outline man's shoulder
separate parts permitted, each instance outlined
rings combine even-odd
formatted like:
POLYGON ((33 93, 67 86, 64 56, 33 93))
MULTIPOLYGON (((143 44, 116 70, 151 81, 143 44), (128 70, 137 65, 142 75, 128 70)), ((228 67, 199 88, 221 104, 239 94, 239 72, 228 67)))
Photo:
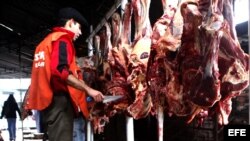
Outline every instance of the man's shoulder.
POLYGON ((52 41, 62 40, 65 41, 69 41, 69 37, 68 39, 67 34, 66 32, 56 31, 54 32, 53 32, 47 36, 48 39, 52 41))
POLYGON ((63 35, 67 33, 55 31, 50 33, 37 45, 38 50, 41 46, 42 48, 45 47, 53 42, 60 40, 61 40, 62 36, 65 36, 63 35))

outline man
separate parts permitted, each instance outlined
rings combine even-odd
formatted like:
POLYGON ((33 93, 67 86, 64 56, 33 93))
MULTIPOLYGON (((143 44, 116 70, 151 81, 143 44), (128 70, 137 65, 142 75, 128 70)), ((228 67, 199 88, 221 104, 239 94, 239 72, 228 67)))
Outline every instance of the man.
POLYGON ((59 11, 59 18, 58 27, 53 28, 53 32, 48 35, 37 47, 35 51, 33 64, 32 68, 31 83, 25 109, 31 109, 40 110, 42 115, 46 130, 48 135, 49 141, 72 141, 73 137, 73 120, 79 106, 85 117, 88 118, 88 112, 86 102, 85 93, 94 98, 94 100, 98 102, 102 101, 104 97, 102 93, 88 86, 81 78, 80 71, 76 64, 75 57, 75 50, 72 41, 76 40, 81 34, 81 25, 86 24, 86 20, 78 11, 72 8, 64 8, 59 11))

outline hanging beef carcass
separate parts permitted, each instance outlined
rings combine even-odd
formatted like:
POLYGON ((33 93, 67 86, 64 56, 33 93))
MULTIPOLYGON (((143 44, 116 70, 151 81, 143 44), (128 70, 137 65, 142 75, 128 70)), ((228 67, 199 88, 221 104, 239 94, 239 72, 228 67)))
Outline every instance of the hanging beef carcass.
POLYGON ((122 21, 117 21, 119 15, 112 16, 112 19, 113 23, 119 23, 119 25, 117 24, 112 24, 117 26, 112 28, 118 29, 118 26, 122 27, 121 30, 117 30, 115 31, 120 31, 122 33, 116 33, 112 36, 119 36, 119 38, 114 38, 118 41, 113 41, 114 45, 111 51, 112 56, 114 59, 114 63, 112 66, 112 79, 107 86, 107 88, 115 94, 123 95, 124 97, 122 101, 121 100, 119 104, 114 105, 114 108, 120 111, 122 111, 126 113, 127 108, 133 101, 134 97, 134 93, 132 90, 131 86, 132 85, 127 82, 128 75, 129 77, 128 66, 128 59, 131 53, 131 38, 130 40, 131 32, 131 26, 132 8, 131 3, 127 3, 125 6, 124 13, 122 16, 122 21))
MULTIPOLYGON (((167 107, 166 99, 170 100, 172 107, 178 108, 177 112, 178 111, 184 111, 180 108, 185 106, 178 105, 183 101, 178 99, 181 97, 177 95, 181 92, 179 92, 181 89, 174 79, 176 78, 178 74, 175 70, 176 63, 173 61, 175 57, 176 51, 179 47, 181 42, 183 19, 181 15, 179 6, 182 3, 178 0, 174 0, 170 1, 166 0, 162 0, 163 10, 163 14, 156 22, 153 27, 152 37, 151 35, 152 43, 150 57, 148 65, 147 79, 149 86, 150 93, 154 104, 153 107, 152 114, 156 114, 157 106, 167 107), (171 84, 171 89, 169 84, 171 81, 176 82, 171 84)), ((169 111, 174 111, 168 108, 169 111)))
POLYGON ((223 0, 222 6, 223 10, 222 9, 224 18, 225 16, 226 24, 226 28, 224 28, 223 36, 222 36, 220 45, 219 56, 219 62, 218 60, 220 74, 221 86, 221 93, 222 97, 221 101, 217 104, 218 112, 217 110, 218 116, 218 120, 220 124, 227 124, 228 122, 228 118, 231 112, 232 106, 231 108, 232 104, 231 99, 241 94, 244 89, 249 85, 249 55, 247 54, 242 50, 240 45, 236 34, 235 27, 233 19, 233 1, 229 0, 223 0))
MULTIPOLYGON (((87 72, 88 68, 84 69, 83 76, 88 76, 86 81, 87 83, 92 82, 88 79, 90 79, 94 80, 92 87, 96 87, 96 89, 102 90, 104 86, 105 80, 99 78, 101 77, 101 78, 105 76, 105 74, 100 74, 100 67, 102 66, 103 60, 101 52, 101 44, 100 42, 101 40, 99 35, 95 35, 94 40, 95 52, 95 56, 91 57, 94 58, 93 62, 95 70, 95 77, 92 76, 94 75, 88 75, 94 73, 87 72)), ((91 119, 94 129, 95 132, 102 132, 105 124, 101 124, 108 122, 108 118, 104 115, 102 111, 106 108, 105 105, 103 103, 104 106, 100 106, 101 103, 96 103, 92 101, 89 101, 88 106, 90 111, 90 115, 91 119)), ((104 91, 101 92, 105 93, 104 91)), ((84 67, 86 67, 85 65, 84 67)))
POLYGON ((112 77, 111 81, 108 82, 106 86, 107 90, 108 91, 114 95, 122 95, 124 96, 122 100, 118 103, 114 105, 114 109, 125 112, 126 114, 127 107, 132 103, 132 99, 134 98, 133 92, 131 86, 127 81, 128 75, 129 77, 128 66, 128 60, 129 55, 131 52, 131 41, 130 37, 131 31, 130 32, 131 20, 131 8, 132 8, 130 3, 127 3, 125 7, 125 11, 124 12, 122 21, 120 21, 120 15, 116 12, 112 17, 112 21, 113 25, 112 29, 113 33, 113 46, 110 53, 111 53, 113 60, 113 64, 111 64, 112 77))
POLYGON ((218 54, 220 39, 222 35, 223 21, 223 17, 219 10, 216 9, 216 3, 211 3, 209 11, 203 20, 201 14, 198 10, 198 6, 196 4, 192 4, 182 5, 182 13, 185 22, 183 35, 182 40, 182 45, 179 52, 180 67, 182 76, 182 81, 184 92, 189 100, 193 103, 201 107, 210 107, 214 105, 214 103, 220 100, 220 86, 218 64, 218 54))
MULTIPOLYGON (((213 62, 218 64, 218 68, 219 74, 216 75, 219 80, 220 87, 218 92, 214 93, 210 91, 215 89, 210 89, 209 96, 212 101, 211 106, 214 106, 204 109, 208 110, 210 115, 215 113, 218 114, 218 122, 221 124, 227 124, 229 115, 232 109, 232 104, 231 99, 234 97, 239 95, 249 84, 249 55, 243 52, 238 41, 237 37, 235 33, 235 28, 234 23, 232 17, 233 17, 232 4, 230 0, 214 1, 209 1, 205 0, 203 1, 199 1, 199 9, 202 13, 203 21, 201 26, 200 31, 204 31, 204 29, 212 35, 211 32, 217 31, 217 36, 212 36, 215 42, 213 43, 219 44, 218 56, 218 61, 213 62), (216 93, 222 95, 218 102, 216 102, 216 97, 216 93), (220 37, 216 39, 219 41, 215 41, 216 37, 220 37), (215 96, 213 99, 211 96, 215 96)), ((205 36, 201 41, 203 45, 209 38, 205 36)), ((201 95, 199 99, 199 96, 196 101, 202 101, 203 95, 201 95)), ((216 88, 216 80, 214 83, 212 88, 216 88)), ((201 104, 204 105, 204 103, 201 104)))
POLYGON ((105 36, 104 59, 103 64, 109 67, 105 67, 110 71, 111 75, 110 79, 106 79, 106 76, 101 76, 104 81, 105 85, 103 90, 105 93, 105 95, 121 95, 125 96, 119 101, 105 104, 96 104, 95 107, 96 110, 92 109, 93 113, 97 114, 94 119, 94 126, 95 131, 102 132, 106 123, 108 121, 109 117, 113 116, 117 112, 126 112, 127 107, 132 102, 131 94, 133 93, 131 87, 127 82, 127 77, 129 74, 127 69, 128 59, 129 48, 129 44, 130 39, 127 38, 130 36, 125 34, 129 34, 129 26, 131 17, 130 6, 127 6, 125 10, 124 17, 124 27, 121 23, 119 14, 115 13, 112 17, 113 39, 113 47, 111 41, 111 31, 110 27, 108 23, 105 24, 105 36), (123 36, 121 36, 121 30, 117 30, 123 27, 123 36), (98 110, 100 112, 94 112, 98 110))
POLYGON ((132 0, 133 10, 134 10, 135 26, 135 39, 132 46, 132 50, 130 55, 129 58, 129 64, 128 69, 130 74, 128 77, 127 81, 132 85, 132 89, 134 90, 135 94, 135 99, 133 103, 127 108, 128 113, 134 118, 137 119, 144 117, 146 117, 150 111, 152 106, 152 103, 150 95, 148 91, 148 85, 147 87, 146 77, 147 65, 150 53, 151 41, 152 28, 151 27, 149 17, 149 12, 150 0, 132 0))
MULTIPOLYGON (((222 12, 224 19, 224 26, 219 48, 218 65, 220 77, 219 78, 221 82, 221 87, 220 91, 222 98, 213 108, 209 109, 210 114, 218 114, 218 122, 221 124, 228 124, 228 118, 231 112, 232 108, 232 98, 240 95, 243 90, 249 85, 249 54, 244 53, 240 46, 236 33, 235 26, 233 18, 233 1, 229 0, 219 0, 221 1, 216 1, 218 10, 222 12)), ((207 15, 211 0, 204 0, 199 2, 199 8, 203 15, 207 15)))
MULTIPOLYGON (((218 62, 218 53, 220 38, 222 34, 223 20, 220 15, 214 13, 209 15, 204 18, 198 9, 198 2, 191 2, 185 2, 181 4, 181 11, 184 21, 183 32, 181 40, 181 47, 178 51, 176 58, 176 64, 178 68, 172 77, 173 81, 169 81, 167 89, 167 101, 169 106, 168 111, 178 116, 187 116, 187 123, 191 122, 195 116, 202 113, 210 107, 212 107, 216 102, 220 100, 220 85, 217 60, 218 62)), ((214 5, 211 5, 210 9, 214 9, 214 5)))
MULTIPOLYGON (((90 86, 99 89, 101 89, 98 80, 99 80, 98 77, 96 69, 97 68, 93 65, 97 62, 95 61, 93 56, 90 56, 86 57, 82 57, 78 58, 78 62, 81 69, 83 73, 83 78, 86 83, 90 86), (96 86, 97 85, 99 86, 96 86)), ((91 101, 88 102, 88 107, 90 111, 90 118, 93 124, 95 132, 99 132, 99 133, 103 131, 104 123, 108 122, 109 119, 102 113, 104 112, 99 112, 105 110, 105 105, 103 106, 104 105, 100 103, 94 103, 91 101), (101 104, 101 106, 99 105, 101 104)), ((99 40, 99 38, 95 38, 98 40, 99 40)))
MULTIPOLYGON (((111 42, 111 32, 108 23, 106 23, 104 28, 101 30, 98 37, 100 38, 95 37, 95 45, 100 45, 99 46, 96 50, 96 56, 100 55, 102 56, 101 60, 99 60, 95 61, 96 65, 97 68, 98 66, 98 77, 96 80, 96 85, 97 83, 99 89, 107 96, 108 92, 106 88, 106 83, 110 81, 111 79, 111 71, 109 63, 110 64, 114 62, 114 61, 110 52, 111 52, 112 47, 111 42)), ((91 102, 89 103, 90 107, 90 111, 92 119, 92 123, 94 128, 94 132, 100 133, 104 131, 105 124, 109 122, 109 116, 112 116, 111 110, 113 110, 109 108, 109 103, 106 104, 102 103, 95 103, 91 102)))
MULTIPOLYGON (((208 110, 213 109, 212 106, 217 105, 216 103, 225 104, 219 108, 221 109, 230 104, 229 100, 223 100, 223 89, 225 85, 221 76, 219 73, 224 72, 221 70, 229 69, 231 65, 223 66, 220 65, 221 47, 227 29, 229 29, 223 17, 222 13, 223 1, 190 1, 188 0, 183 2, 181 9, 184 20, 184 29, 181 41, 182 45, 178 52, 177 58, 169 52, 170 49, 163 50, 162 48, 167 48, 167 44, 161 44, 160 48, 156 45, 154 45, 151 54, 148 71, 149 85, 151 88, 151 92, 157 96, 165 94, 167 101, 167 109, 169 113, 172 113, 178 116, 183 116, 188 115, 188 122, 191 122, 196 115, 201 115, 208 110), (219 57, 219 66, 218 63, 218 55, 219 57)), ((243 67, 238 67, 243 69, 238 69, 239 81, 240 87, 235 87, 236 91, 244 89, 248 82, 244 81, 247 79, 248 70, 243 67)), ((238 58, 242 64, 248 68, 247 63, 248 56, 244 54, 239 47, 234 50, 244 55, 237 56, 231 55, 238 58)), ((166 38, 165 43, 171 43, 171 38, 166 38)), ((153 41, 157 43, 157 37, 159 36, 153 36, 153 41)), ((230 111, 230 107, 224 110, 224 114, 230 111)), ((223 49, 224 52, 229 49, 223 49)), ((228 43, 233 42, 231 41, 227 42, 228 43)))
POLYGON ((128 64, 128 52, 125 48, 130 48, 130 43, 130 39, 128 39, 129 35, 125 35, 131 33, 128 27, 130 23, 131 15, 130 10, 131 10, 129 6, 128 5, 125 9, 124 17, 126 17, 122 22, 120 16, 118 13, 114 13, 112 17, 112 27, 113 35, 112 33, 113 41, 113 45, 110 53, 111 53, 114 62, 111 66, 112 77, 111 81, 108 82, 106 86, 107 91, 113 95, 122 95, 124 96, 122 102, 121 100, 119 104, 114 104, 114 109, 118 110, 119 111, 126 111, 127 108, 129 104, 132 100, 131 99, 131 95, 132 91, 131 87, 129 83, 127 83, 127 78, 129 74, 127 66, 128 64), (126 23, 127 24, 122 24, 122 23, 126 23), (130 20, 128 21, 125 20, 130 20))
MULTIPOLYGON (((173 56, 169 53, 170 49, 168 50, 162 51, 165 57, 157 60, 157 62, 153 64, 162 63, 157 67, 161 69, 154 71, 157 72, 160 70, 165 78, 164 83, 165 83, 164 87, 160 89, 160 93, 155 94, 165 93, 167 104, 167 110, 169 114, 174 114, 178 116, 187 116, 187 122, 191 122, 194 117, 198 114, 204 111, 203 108, 207 108, 212 106, 216 102, 221 98, 219 92, 220 88, 218 76, 217 58, 218 54, 218 45, 215 44, 220 41, 219 39, 220 31, 215 31, 220 29, 213 29, 213 23, 219 21, 211 21, 207 20, 202 27, 202 15, 198 10, 198 6, 196 2, 183 2, 180 7, 184 21, 183 33, 181 40, 181 47, 178 51, 177 56, 173 55, 173 56), (209 86, 211 89, 207 91, 206 86, 209 86)), ((170 47, 173 47, 172 44, 170 44, 170 47)), ((212 19, 210 16, 208 19, 212 19)), ((160 51, 156 51, 157 54, 160 51)), ((160 81, 154 81, 158 83, 160 81)), ((150 84, 152 85, 152 80, 150 84)))

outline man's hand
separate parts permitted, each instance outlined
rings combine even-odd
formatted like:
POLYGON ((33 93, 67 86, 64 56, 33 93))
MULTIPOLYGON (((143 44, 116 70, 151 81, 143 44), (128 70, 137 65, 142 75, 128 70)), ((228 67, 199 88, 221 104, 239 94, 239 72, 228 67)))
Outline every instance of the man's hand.
POLYGON ((92 89, 91 89, 88 91, 88 95, 92 97, 93 97, 96 102, 100 102, 104 100, 104 98, 103 94, 99 91, 92 89))

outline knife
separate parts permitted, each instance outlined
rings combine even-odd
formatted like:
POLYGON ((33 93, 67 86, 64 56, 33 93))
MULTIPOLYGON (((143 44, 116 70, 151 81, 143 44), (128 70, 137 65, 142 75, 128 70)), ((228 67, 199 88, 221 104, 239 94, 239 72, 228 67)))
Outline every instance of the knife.
MULTIPOLYGON (((104 103, 113 102, 118 100, 124 97, 122 96, 124 95, 117 95, 113 96, 104 96, 104 100, 101 102, 104 103)), ((89 95, 87 98, 87 102, 91 102, 95 100, 91 97, 89 95)))

